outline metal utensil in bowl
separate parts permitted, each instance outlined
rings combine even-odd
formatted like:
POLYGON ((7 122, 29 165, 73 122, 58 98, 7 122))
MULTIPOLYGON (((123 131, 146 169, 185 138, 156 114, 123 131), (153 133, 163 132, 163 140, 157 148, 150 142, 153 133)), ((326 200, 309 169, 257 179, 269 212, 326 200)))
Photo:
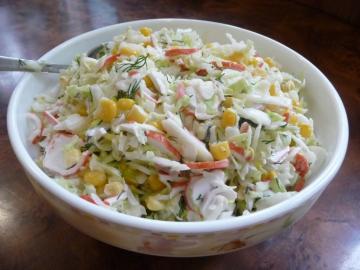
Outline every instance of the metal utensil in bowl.
MULTIPOLYGON (((0 71, 11 71, 34 72, 60 73, 61 70, 66 69, 69 65, 54 64, 48 63, 41 61, 35 60, 31 60, 19 58, 0 56, 0 71)), ((98 46, 89 51, 87 54, 90 57, 97 59, 101 56, 101 53, 106 45, 106 43, 98 46)))

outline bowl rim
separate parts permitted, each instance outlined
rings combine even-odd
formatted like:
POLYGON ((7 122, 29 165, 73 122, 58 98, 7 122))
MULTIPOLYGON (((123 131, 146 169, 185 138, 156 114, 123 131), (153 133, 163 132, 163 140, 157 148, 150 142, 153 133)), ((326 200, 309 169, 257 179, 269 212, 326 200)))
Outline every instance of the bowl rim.
POLYGON ((220 220, 191 222, 152 220, 140 217, 136 217, 103 208, 90 203, 71 193, 56 183, 39 168, 30 156, 22 142, 18 130, 16 119, 16 109, 21 99, 21 94, 27 83, 31 78, 32 74, 26 74, 17 85, 11 96, 7 112, 7 128, 11 144, 17 158, 27 173, 41 186, 51 194, 67 204, 79 210, 108 222, 143 230, 161 233, 176 233, 185 234, 208 233, 238 229, 241 229, 259 224, 283 216, 292 210, 297 208, 316 194, 321 192, 333 178, 339 169, 344 159, 347 148, 349 132, 347 115, 343 104, 335 88, 321 71, 307 59, 301 55, 285 45, 261 34, 239 27, 227 24, 212 21, 176 18, 163 18, 155 19, 139 20, 124 22, 103 27, 78 35, 63 42, 43 55, 39 60, 45 60, 72 43, 81 39, 91 38, 99 33, 117 28, 118 26, 146 25, 153 23, 161 23, 165 25, 166 22, 185 23, 191 23, 199 25, 218 26, 237 31, 241 31, 258 37, 295 55, 323 80, 327 87, 328 93, 337 105, 334 111, 339 117, 342 120, 334 152, 327 165, 314 180, 311 184, 298 193, 286 200, 268 208, 253 213, 249 215, 220 220))

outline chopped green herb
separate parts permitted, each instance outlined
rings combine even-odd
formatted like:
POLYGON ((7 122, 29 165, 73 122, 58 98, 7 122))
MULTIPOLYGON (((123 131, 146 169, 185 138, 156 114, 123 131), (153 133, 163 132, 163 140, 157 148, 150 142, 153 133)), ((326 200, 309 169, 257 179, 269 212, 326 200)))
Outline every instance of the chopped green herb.
POLYGON ((108 47, 107 49, 106 44, 102 44, 101 48, 97 51, 95 55, 95 59, 98 59, 102 57, 106 54, 107 54, 108 50, 108 47))
POLYGON ((220 82, 222 82, 222 78, 225 74, 226 73, 222 72, 217 76, 216 76, 215 80, 216 80, 220 82))
POLYGON ((177 139, 175 136, 168 136, 168 139, 172 141, 175 141, 176 143, 177 139))
POLYGON ((198 194, 200 195, 195 199, 198 200, 202 200, 203 198, 202 194, 198 194))
POLYGON ((139 69, 146 65, 147 68, 147 58, 149 57, 148 53, 146 56, 142 55, 138 57, 134 63, 124 63, 120 64, 117 68, 117 72, 119 70, 123 72, 128 72, 135 69, 139 69))
POLYGON ((83 152, 89 149, 93 144, 91 143, 86 143, 85 145, 81 147, 81 151, 83 152))
POLYGON ((241 216, 244 210, 246 210, 246 202, 245 200, 241 200, 237 199, 236 202, 236 206, 235 213, 233 213, 237 216, 241 216))
POLYGON ((211 133, 210 135, 211 126, 212 127, 210 124, 207 128, 205 137, 203 141, 204 141, 207 147, 209 147, 210 137, 211 133))
POLYGON ((75 61, 80 67, 80 64, 81 60, 80 62, 81 56, 76 56, 75 61))
POLYGON ((171 84, 171 81, 170 82, 169 77, 171 79, 171 76, 167 74, 164 74, 167 76, 165 76, 168 83, 171 84))
POLYGON ((275 141, 274 139, 270 140, 263 140, 260 142, 266 143, 264 144, 269 144, 275 141))
POLYGON ((141 80, 134 80, 131 84, 130 82, 129 88, 125 91, 118 91, 117 99, 118 98, 127 98, 134 99, 137 91, 138 91, 141 80))
POLYGON ((180 208, 178 213, 178 217, 183 218, 185 218, 182 216, 184 216, 186 208, 186 203, 184 197, 182 196, 179 201, 179 206, 180 208))

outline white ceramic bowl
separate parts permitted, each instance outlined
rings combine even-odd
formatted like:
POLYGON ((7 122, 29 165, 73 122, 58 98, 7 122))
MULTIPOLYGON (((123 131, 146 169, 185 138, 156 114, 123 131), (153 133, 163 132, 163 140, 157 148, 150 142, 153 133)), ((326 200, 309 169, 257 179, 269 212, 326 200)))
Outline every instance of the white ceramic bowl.
POLYGON ((9 136, 15 153, 36 191, 49 202, 66 221, 84 233, 109 244, 132 251, 163 256, 199 256, 219 254, 250 246, 265 240, 300 219, 312 206, 337 172, 344 158, 348 141, 348 122, 343 104, 337 92, 328 80, 318 69, 302 56, 280 43, 256 33, 232 26, 213 22, 182 19, 153 19, 155 20, 134 21, 106 27, 89 32, 68 40, 44 55, 41 59, 49 62, 62 64, 69 63, 77 53, 85 52, 103 42, 111 40, 113 36, 125 31, 128 27, 137 28, 147 26, 157 30, 163 27, 174 28, 193 28, 207 41, 225 41, 225 33, 231 33, 236 39, 253 40, 258 51, 262 55, 275 57, 282 65, 285 71, 306 77, 307 86, 304 92, 315 126, 315 132, 328 153, 327 160, 310 178, 306 187, 301 192, 284 202, 250 215, 224 220, 185 223, 150 220, 126 215, 101 208, 85 201, 65 190, 49 178, 33 161, 35 150, 27 140, 27 128, 25 114, 29 109, 34 97, 57 84, 57 76, 48 74, 28 74, 20 81, 11 98, 7 114, 9 136))

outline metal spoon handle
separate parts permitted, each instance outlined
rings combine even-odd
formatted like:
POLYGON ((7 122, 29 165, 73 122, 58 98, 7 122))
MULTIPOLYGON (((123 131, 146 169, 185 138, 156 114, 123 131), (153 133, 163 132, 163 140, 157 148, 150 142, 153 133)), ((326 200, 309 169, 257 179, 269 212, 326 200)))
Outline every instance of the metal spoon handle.
POLYGON ((0 57, 0 71, 19 71, 34 72, 38 72, 59 73, 61 69, 65 69, 69 66, 65 65, 53 64, 48 64, 40 61, 32 60, 28 60, 24 59, 1 56, 0 57))

